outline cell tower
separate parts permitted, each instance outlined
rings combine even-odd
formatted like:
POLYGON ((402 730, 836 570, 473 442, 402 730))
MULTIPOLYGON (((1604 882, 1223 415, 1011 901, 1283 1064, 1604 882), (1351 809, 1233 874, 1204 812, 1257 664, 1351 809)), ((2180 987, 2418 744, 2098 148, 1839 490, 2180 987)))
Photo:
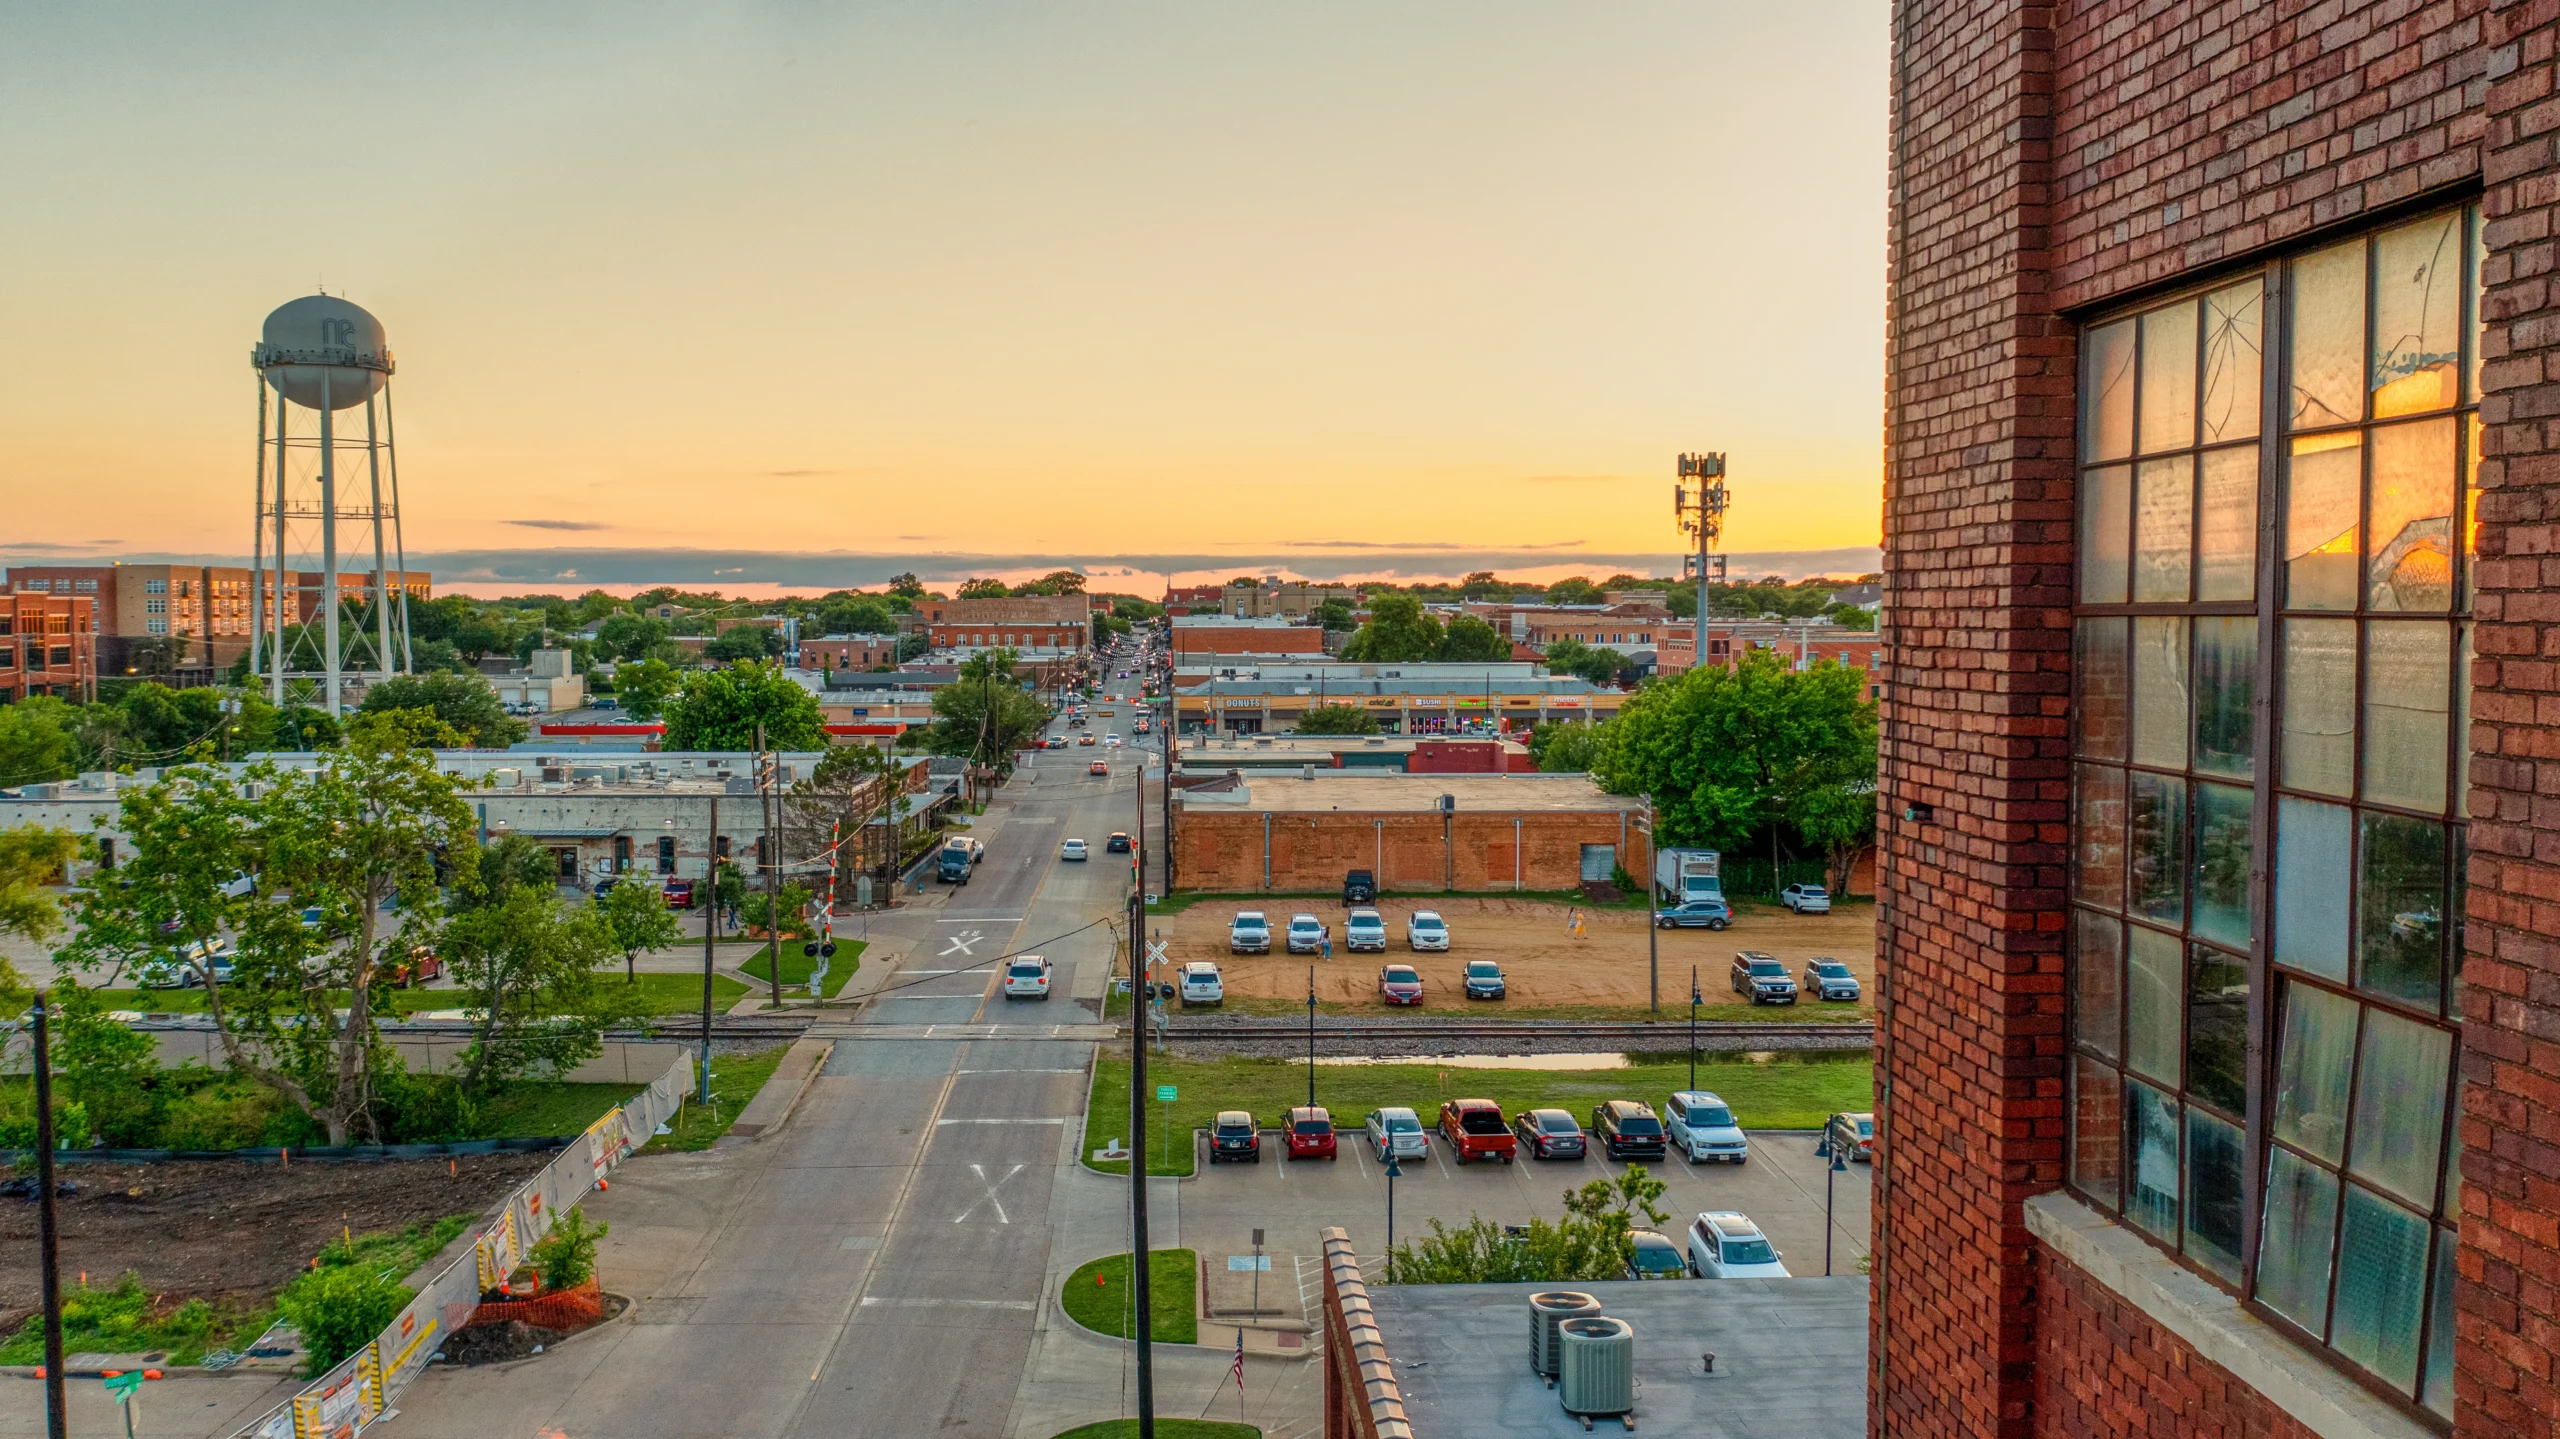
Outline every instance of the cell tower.
POLYGON ((344 683, 411 671, 405 554, 398 517, 398 485, 389 385, 395 365, 380 321, 345 298, 317 294, 291 300, 268 315, 251 361, 259 376, 259 453, 254 559, 252 674, 266 679, 273 703, 286 702, 288 681, 319 681, 331 716, 342 714, 344 683), (350 576, 340 571, 341 525, 354 526, 347 538, 371 544, 371 570, 350 576), (363 415, 361 434, 350 433, 354 409, 363 415), (351 484, 362 503, 349 503, 344 489, 351 484), (351 600, 360 613, 341 615, 351 600))

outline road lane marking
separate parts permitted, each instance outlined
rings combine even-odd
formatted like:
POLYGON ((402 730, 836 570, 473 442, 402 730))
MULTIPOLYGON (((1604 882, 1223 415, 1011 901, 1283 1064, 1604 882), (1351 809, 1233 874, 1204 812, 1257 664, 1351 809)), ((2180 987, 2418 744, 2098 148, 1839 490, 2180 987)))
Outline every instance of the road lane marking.
MULTIPOLYGON (((882 1224, 882 1240, 893 1235, 922 1170, 932 1140, 928 1137, 917 1143, 882 1224)), ((809 1379, 810 1385, 817 1383, 828 1360, 843 1346, 846 1330, 870 1283, 879 1275, 876 1249, 874 1257, 865 1267, 863 1281, 836 1322, 836 1338, 820 1355, 809 1379)), ((939 1120, 956 1083, 956 1072, 947 1072, 929 1112, 929 1118, 939 1120)), ((811 1396, 804 1394, 794 1418, 806 1410, 811 1396)))
POLYGON ((972 1163, 969 1167, 985 1187, 983 1195, 954 1217, 952 1222, 956 1224, 965 1221, 982 1203, 992 1207, 999 1223, 1009 1225, 1010 1220, 996 1192, 1007 1182, 1028 1166, 1024 1163, 1016 1163, 999 1178, 989 1181, 983 1164, 972 1163))
POLYGON ((949 957, 955 955, 974 957, 974 947, 984 937, 981 931, 971 929, 948 937, 944 947, 935 957, 949 957))
POLYGON ((1032 1311, 1037 1307, 1033 1301, 948 1298, 895 1298, 868 1296, 861 1300, 860 1307, 908 1307, 912 1308, 943 1307, 1032 1311))
POLYGON ((1082 1067, 1053 1068, 966 1069, 955 1071, 962 1075, 1005 1074, 1082 1074, 1087 1071, 1082 1067))
POLYGON ((1023 916, 972 916, 954 919, 948 918, 936 920, 940 924, 966 924, 1020 922, 1023 916))
POLYGON ((1067 1117, 991 1117, 987 1118, 942 1118, 935 1121, 937 1126, 962 1125, 1014 1125, 1018 1124, 1041 1125, 1064 1124, 1068 1122, 1067 1117))

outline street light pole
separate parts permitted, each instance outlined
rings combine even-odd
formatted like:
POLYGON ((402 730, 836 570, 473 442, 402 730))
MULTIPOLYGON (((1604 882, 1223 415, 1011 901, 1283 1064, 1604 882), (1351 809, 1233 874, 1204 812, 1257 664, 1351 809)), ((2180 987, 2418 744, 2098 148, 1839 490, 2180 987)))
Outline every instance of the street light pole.
POLYGON ((1388 1282, 1393 1283, 1394 1217, 1395 1211, 1394 1204, 1395 1182, 1400 1176, 1400 1168, 1393 1150, 1393 1132, 1389 1130, 1387 1139, 1388 1155, 1384 1171, 1387 1182, 1387 1244, 1384 1268, 1388 1282))
POLYGON ((67 1439, 68 1429, 58 1245, 55 1162, 56 1138, 51 1110, 50 1044, 48 1007, 41 995, 31 1012, 32 1025, 39 1208, 40 1291, 43 1320, 44 1381, 48 1439, 67 1439))
POLYGON ((1316 1056, 1316 1024, 1317 998, 1314 982, 1314 968, 1311 964, 1309 971, 1307 1004, 1308 1012, 1308 1107, 1313 1108, 1317 1105, 1315 1064, 1316 1056))
POLYGON ((1697 1087, 1696 1067, 1698 1050, 1696 1040, 1697 1011, 1703 999, 1699 986, 1698 967, 1693 965, 1692 987, 1690 1007, 1688 1046, 1689 1054, 1689 1087, 1693 1092, 1697 1087))
POLYGON ((1832 1275, 1834 1176, 1846 1170, 1846 1160, 1835 1145, 1830 1144, 1827 1133, 1824 1147, 1828 1152, 1829 1162, 1826 1175, 1825 1277, 1832 1275))
POLYGON ((697 902, 704 915, 704 939, 701 1043, 698 1101, 707 1106, 711 1101, 711 1081, 710 1064, 713 1018, 715 957, 718 897, 718 797, 715 793, 710 799, 710 833, 706 839, 706 872, 703 890, 697 902))
MULTIPOLYGON (((1648 960, 1651 1014, 1659 1017, 1659 921, 1653 916, 1654 901, 1652 879, 1650 875, 1643 878, 1646 889, 1647 924, 1649 945, 1648 960)), ((1654 826, 1653 802, 1649 794, 1644 797, 1645 815, 1643 831, 1647 840, 1647 867, 1652 867, 1655 848, 1653 840, 1654 826)))

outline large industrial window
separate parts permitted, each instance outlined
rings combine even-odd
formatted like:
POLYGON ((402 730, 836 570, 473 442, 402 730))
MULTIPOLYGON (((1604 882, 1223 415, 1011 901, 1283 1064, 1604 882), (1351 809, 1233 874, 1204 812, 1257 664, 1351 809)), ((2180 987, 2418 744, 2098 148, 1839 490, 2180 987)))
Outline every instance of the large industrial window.
POLYGON ((2313 251, 2085 330, 2082 339, 2073 791, 2071 1186, 2387 1390, 2439 1414, 2450 1414, 2455 1105, 2477 394, 2478 217, 2449 211, 2313 251))

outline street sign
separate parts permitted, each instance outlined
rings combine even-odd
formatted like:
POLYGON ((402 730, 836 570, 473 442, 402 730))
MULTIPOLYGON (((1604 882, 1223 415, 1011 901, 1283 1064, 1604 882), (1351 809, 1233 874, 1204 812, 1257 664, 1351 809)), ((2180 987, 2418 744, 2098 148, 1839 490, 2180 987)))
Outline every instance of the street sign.
POLYGON ((128 1401, 137 1393, 143 1381, 143 1374, 136 1369, 104 1376, 103 1383, 111 1399, 120 1403, 128 1401))
POLYGON ((1156 1097, 1159 1102, 1170 1103, 1175 1101, 1177 1097, 1177 1087, 1170 1085, 1161 1085, 1156 1088, 1156 1097))

